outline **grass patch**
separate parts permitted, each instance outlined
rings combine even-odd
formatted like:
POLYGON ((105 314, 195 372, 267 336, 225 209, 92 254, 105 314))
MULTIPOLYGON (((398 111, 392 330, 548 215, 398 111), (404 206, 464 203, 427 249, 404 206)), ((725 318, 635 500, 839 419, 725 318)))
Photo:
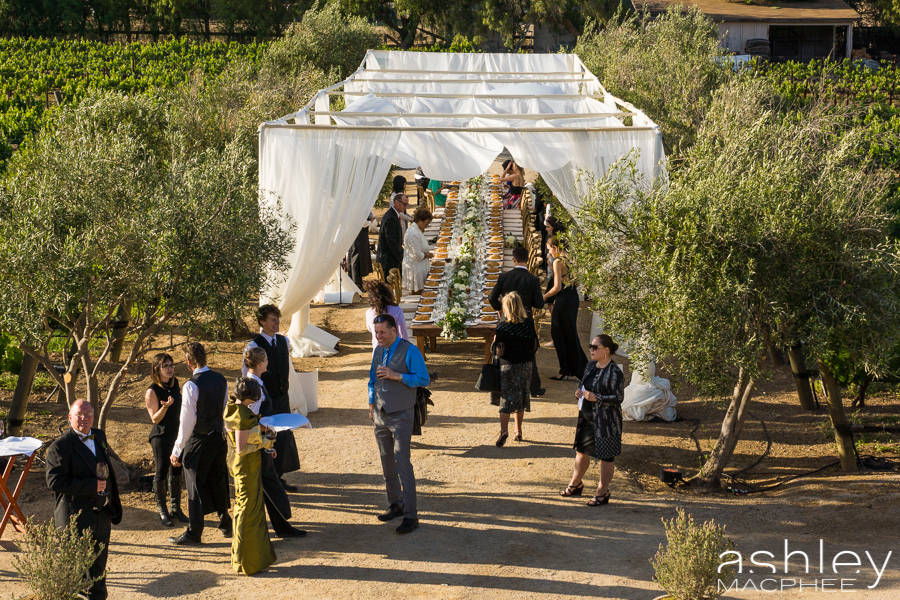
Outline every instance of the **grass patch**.
MULTIPOLYGON (((32 391, 48 391, 52 389, 56 386, 56 382, 51 377, 45 373, 36 373, 32 391)), ((0 390, 14 392, 18 379, 18 374, 5 372, 0 374, 0 390)))

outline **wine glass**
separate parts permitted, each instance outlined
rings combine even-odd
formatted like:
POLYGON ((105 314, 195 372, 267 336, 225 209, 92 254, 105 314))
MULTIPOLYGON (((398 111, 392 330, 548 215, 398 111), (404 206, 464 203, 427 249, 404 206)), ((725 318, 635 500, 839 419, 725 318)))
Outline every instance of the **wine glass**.
MULTIPOLYGON (((98 462, 96 466, 96 472, 97 478, 104 481, 108 479, 109 475, 109 465, 104 462, 98 462)), ((107 488, 102 491, 98 492, 98 496, 107 496, 109 493, 107 488)))

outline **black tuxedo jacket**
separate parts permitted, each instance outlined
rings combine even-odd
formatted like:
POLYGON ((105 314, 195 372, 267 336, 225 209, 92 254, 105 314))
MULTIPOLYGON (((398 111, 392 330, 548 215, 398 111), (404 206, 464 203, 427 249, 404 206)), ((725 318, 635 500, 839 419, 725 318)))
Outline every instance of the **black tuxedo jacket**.
POLYGON ((386 278, 389 274, 389 270, 393 268, 401 269, 403 257, 403 232, 398 213, 393 208, 389 208, 382 219, 377 251, 377 261, 383 266, 386 278))
POLYGON ((70 427, 68 431, 52 443, 48 450, 46 458, 47 465, 46 478, 48 486, 55 494, 54 523, 59 527, 66 527, 71 516, 81 511, 76 520, 79 531, 94 530, 96 516, 93 509, 103 501, 97 492, 96 465, 98 461, 106 462, 109 466, 109 476, 107 484, 109 504, 102 510, 108 510, 112 524, 121 523, 122 511, 115 474, 109 457, 108 446, 104 431, 91 428, 98 457, 94 456, 75 431, 70 427))
POLYGON ((500 275, 489 297, 490 304, 495 310, 500 311, 502 297, 513 291, 517 292, 521 298, 528 318, 533 318, 532 309, 544 307, 543 294, 538 277, 530 273, 526 268, 515 268, 500 275))

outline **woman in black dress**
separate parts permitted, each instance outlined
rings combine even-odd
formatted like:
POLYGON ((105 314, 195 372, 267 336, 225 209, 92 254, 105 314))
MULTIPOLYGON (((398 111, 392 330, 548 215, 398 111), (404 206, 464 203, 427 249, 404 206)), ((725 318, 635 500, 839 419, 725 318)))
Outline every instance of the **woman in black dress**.
POLYGON ((180 508, 182 468, 171 465, 170 459, 180 426, 181 394, 177 380, 174 376, 174 361, 168 353, 159 353, 152 359, 151 378, 153 382, 145 394, 145 404, 153 425, 149 438, 153 453, 155 465, 154 486, 159 514, 162 524, 168 527, 174 526, 170 516, 184 523, 190 521, 180 508), (166 505, 167 491, 171 495, 170 510, 166 505))
POLYGON ((596 506, 607 504, 610 498, 609 486, 615 471, 614 458, 621 453, 622 431, 622 416, 621 407, 624 397, 624 376, 618 365, 610 357, 618 348, 609 335, 602 334, 594 338, 590 347, 592 359, 586 368, 581 384, 574 394, 581 402, 576 429, 575 443, 576 455, 574 470, 570 484, 559 494, 564 497, 581 495, 584 488, 583 478, 590 464, 591 456, 600 461, 600 480, 595 496, 587 505, 596 506))
POLYGON ((552 298, 554 303, 551 315, 551 337, 557 354, 559 365, 559 374, 553 380, 562 380, 570 376, 578 377, 582 374, 587 363, 587 358, 580 344, 577 329, 577 319, 579 300, 576 284, 567 255, 561 248, 555 235, 548 240, 549 253, 554 257, 553 266, 553 287, 543 295, 545 303, 552 298))
POLYGON ((523 441, 522 427, 525 410, 530 412, 530 388, 532 373, 532 363, 537 343, 533 319, 527 317, 521 298, 517 292, 508 292, 502 300, 503 321, 497 326, 495 338, 496 351, 500 359, 500 382, 501 390, 499 396, 492 394, 492 403, 499 405, 501 432, 496 442, 496 446, 503 446, 507 440, 510 415, 515 415, 515 441, 523 441))

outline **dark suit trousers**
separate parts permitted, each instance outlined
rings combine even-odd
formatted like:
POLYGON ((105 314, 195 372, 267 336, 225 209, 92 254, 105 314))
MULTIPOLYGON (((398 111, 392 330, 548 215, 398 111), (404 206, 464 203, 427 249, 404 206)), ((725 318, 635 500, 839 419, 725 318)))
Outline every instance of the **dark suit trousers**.
MULTIPOLYGON (((293 431, 283 431, 277 433, 275 442, 273 446, 276 452, 276 457, 274 460, 274 465, 279 478, 286 473, 300 470, 299 453, 296 444, 293 431)), ((290 405, 289 394, 272 398, 272 414, 286 414, 291 412, 290 405)))
POLYGON ((281 483, 275 468, 274 460, 269 453, 262 451, 261 456, 261 472, 265 506, 273 529, 278 534, 285 533, 293 527, 287 521, 291 516, 290 501, 281 483))
POLYGON ((216 512, 220 520, 218 528, 222 530, 230 530, 232 526, 228 512, 230 505, 227 464, 227 445, 221 433, 215 432, 206 436, 190 438, 184 451, 183 470, 188 497, 189 521, 188 534, 198 540, 203 533, 205 513, 216 512), (205 506, 206 501, 212 506, 205 506))
MULTIPOLYGON (((111 523, 109 510, 105 508, 95 513, 94 526, 92 533, 92 538, 96 544, 103 544, 103 548, 91 567, 88 573, 90 578, 94 579, 103 575, 106 570, 108 558, 108 551, 111 532, 111 523)), ((88 594, 91 600, 104 600, 108 597, 107 584, 105 576, 104 578, 93 582, 88 594)))

